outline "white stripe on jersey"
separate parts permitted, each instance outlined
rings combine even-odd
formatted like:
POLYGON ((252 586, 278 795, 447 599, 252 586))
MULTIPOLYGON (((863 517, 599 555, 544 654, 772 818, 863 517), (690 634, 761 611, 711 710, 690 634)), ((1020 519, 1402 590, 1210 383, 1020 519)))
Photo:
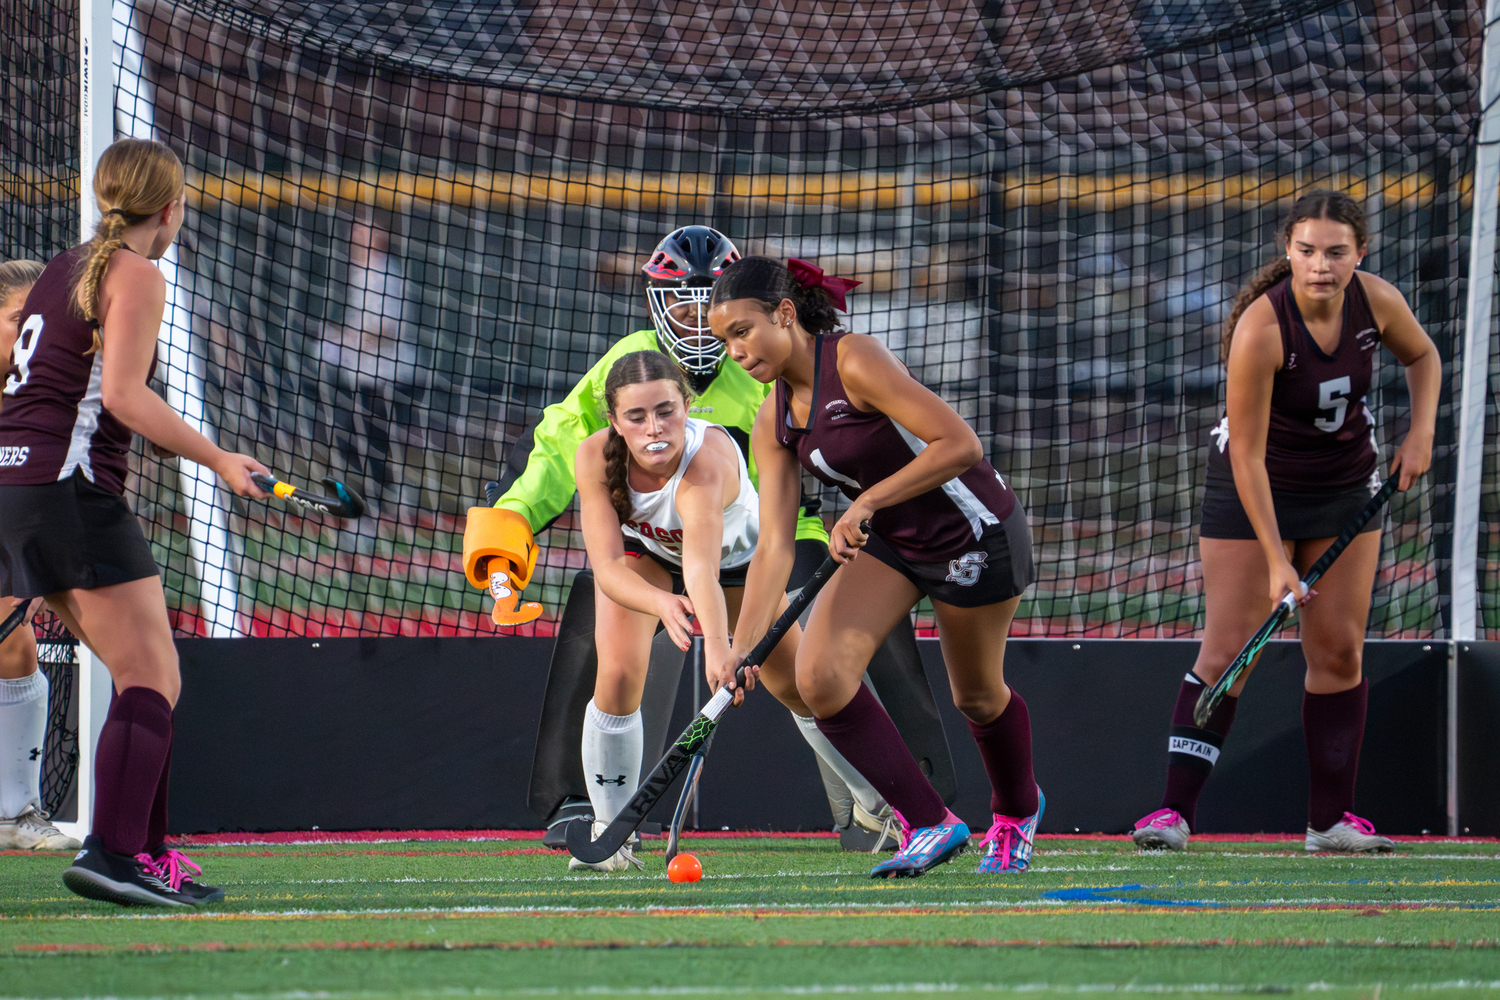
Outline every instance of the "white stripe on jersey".
MULTIPOLYGON (((1000 521, 959 478, 955 477, 942 485, 942 490, 967 518, 976 539, 981 539, 985 525, 998 525, 1000 521)), ((914 457, 927 448, 927 442, 912 434, 892 418, 891 423, 912 450, 914 457)), ((1002 487, 1005 481, 1001 480, 1002 487)))
POLYGON ((102 411, 102 351, 95 351, 86 392, 78 404, 77 415, 71 434, 69 448, 57 481, 68 479, 76 468, 81 468, 89 482, 95 481, 90 459, 92 439, 98 428, 100 415, 102 411))
POLYGON ((863 489, 857 481, 832 469, 825 460, 820 449, 814 449, 809 456, 809 460, 824 474, 837 481, 845 484, 858 491, 863 489))

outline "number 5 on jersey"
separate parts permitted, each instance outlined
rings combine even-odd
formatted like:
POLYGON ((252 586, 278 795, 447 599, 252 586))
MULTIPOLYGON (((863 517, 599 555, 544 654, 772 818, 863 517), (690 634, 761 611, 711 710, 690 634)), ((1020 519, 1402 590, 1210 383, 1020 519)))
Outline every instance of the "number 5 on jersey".
POLYGON ((14 362, 19 374, 10 376, 7 380, 3 391, 4 395, 13 395, 29 380, 29 363, 36 349, 42 332, 44 319, 40 313, 29 316, 21 329, 13 351, 14 362))
POLYGON ((1350 376, 1344 376, 1319 383, 1319 397, 1318 408, 1324 411, 1333 410, 1332 418, 1320 417, 1314 420, 1314 426, 1320 430, 1329 433, 1335 433, 1343 424, 1349 402, 1348 398, 1339 398, 1347 395, 1352 389, 1350 376))

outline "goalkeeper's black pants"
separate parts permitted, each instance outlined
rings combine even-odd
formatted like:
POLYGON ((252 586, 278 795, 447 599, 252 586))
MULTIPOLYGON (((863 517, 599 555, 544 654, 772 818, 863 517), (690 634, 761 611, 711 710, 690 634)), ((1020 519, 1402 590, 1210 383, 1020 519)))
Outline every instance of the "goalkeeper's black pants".
MULTIPOLYGON (((563 612, 555 642, 539 724, 529 790, 529 806, 542 822, 547 822, 566 797, 588 797, 581 758, 582 727, 586 708, 594 693, 597 665, 594 637, 594 580, 590 570, 578 572, 563 612)), ((946 803, 952 804, 957 792, 955 771, 932 691, 928 684, 909 620, 901 620, 876 653, 868 667, 868 677, 912 753, 946 803)), ((656 643, 642 698, 644 745, 642 773, 646 774, 665 751, 672 711, 677 697, 684 655, 669 643, 656 643), (658 655, 658 647, 665 646, 666 655, 658 655)), ((799 540, 789 589, 798 589, 826 556, 826 545, 812 540, 799 540)))

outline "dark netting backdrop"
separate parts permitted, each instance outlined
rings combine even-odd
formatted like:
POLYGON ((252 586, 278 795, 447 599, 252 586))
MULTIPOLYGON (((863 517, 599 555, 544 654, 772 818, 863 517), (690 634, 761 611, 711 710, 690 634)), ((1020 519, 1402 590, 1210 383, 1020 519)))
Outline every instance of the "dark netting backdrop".
MULTIPOLYGON (((164 566, 176 625, 183 634, 404 635, 492 633, 485 598, 465 584, 459 554, 464 513, 501 469, 510 445, 619 337, 650 325, 639 267, 659 238, 678 225, 706 222, 728 233, 744 251, 803 257, 865 282, 851 298, 851 328, 878 336, 969 419, 1030 512, 1040 578, 1015 619, 1017 635, 1188 636, 1203 620, 1195 525, 1209 434, 1223 407, 1220 327, 1236 288, 1274 254, 1275 223, 1297 193, 1320 184, 1349 191, 1369 209, 1373 241, 1365 267, 1398 285, 1452 366, 1461 343, 1482 8, 1475 0, 1207 3, 1187 0, 936 3, 766 1, 752 7, 670 2, 585 4, 148 2, 116 5, 120 133, 161 136, 186 159, 191 209, 178 252, 163 264, 175 277, 159 387, 177 407, 297 482, 343 478, 370 499, 371 515, 347 526, 223 496, 198 470, 138 453, 133 497, 164 566)), ((56 196, 77 177, 76 144, 67 130, 69 27, 43 4, 5 0, 5 31, 4 253, 46 256, 67 246, 76 214, 56 196)), ((1390 509, 1370 636, 1445 636, 1455 434, 1445 393, 1432 474, 1390 509)), ((584 552, 571 511, 540 537, 546 552, 530 592, 548 614, 522 631, 549 634, 584 552)), ((1385 354, 1371 401, 1387 456, 1406 427, 1402 368, 1385 354)), ((1485 627, 1498 627, 1496 508, 1482 527, 1485 627)))

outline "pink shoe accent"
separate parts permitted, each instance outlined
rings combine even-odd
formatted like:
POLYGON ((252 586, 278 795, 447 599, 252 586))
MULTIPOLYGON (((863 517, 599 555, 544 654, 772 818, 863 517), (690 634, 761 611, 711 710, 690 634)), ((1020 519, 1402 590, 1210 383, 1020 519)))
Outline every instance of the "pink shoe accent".
MULTIPOLYGON (((900 833, 898 851, 905 849, 910 840, 913 829, 900 811, 892 807, 892 812, 897 822, 900 833)), ((935 826, 962 824, 962 820, 949 809, 945 809, 945 814, 942 820, 935 826)))
POLYGON ((1353 827, 1359 832, 1364 835, 1371 836, 1376 835, 1376 830, 1371 822, 1346 811, 1343 815, 1343 820, 1353 827))
POLYGON ((174 891, 180 891, 183 882, 193 882, 192 874, 201 874, 201 868, 183 853, 175 849, 167 849, 157 858, 152 858, 149 854, 143 853, 136 856, 136 860, 140 862, 160 878, 174 891))
POLYGON ((1135 829, 1141 829, 1149 827, 1166 828, 1184 820, 1176 810, 1168 808, 1162 808, 1144 817, 1135 824, 1135 829))
POLYGON ((905 819, 901 812, 893 807, 892 811, 898 825, 899 835, 897 852, 905 848, 910 839, 912 828, 905 819))
POLYGON ((997 843, 994 852, 986 851, 986 858, 991 853, 997 854, 1001 859, 1000 870, 1008 869, 1010 860, 1017 844, 1022 843, 1032 846, 1032 839, 1025 834, 1024 826, 1029 818, 1016 818, 994 814, 994 821, 979 846, 983 847, 992 842, 997 843))

